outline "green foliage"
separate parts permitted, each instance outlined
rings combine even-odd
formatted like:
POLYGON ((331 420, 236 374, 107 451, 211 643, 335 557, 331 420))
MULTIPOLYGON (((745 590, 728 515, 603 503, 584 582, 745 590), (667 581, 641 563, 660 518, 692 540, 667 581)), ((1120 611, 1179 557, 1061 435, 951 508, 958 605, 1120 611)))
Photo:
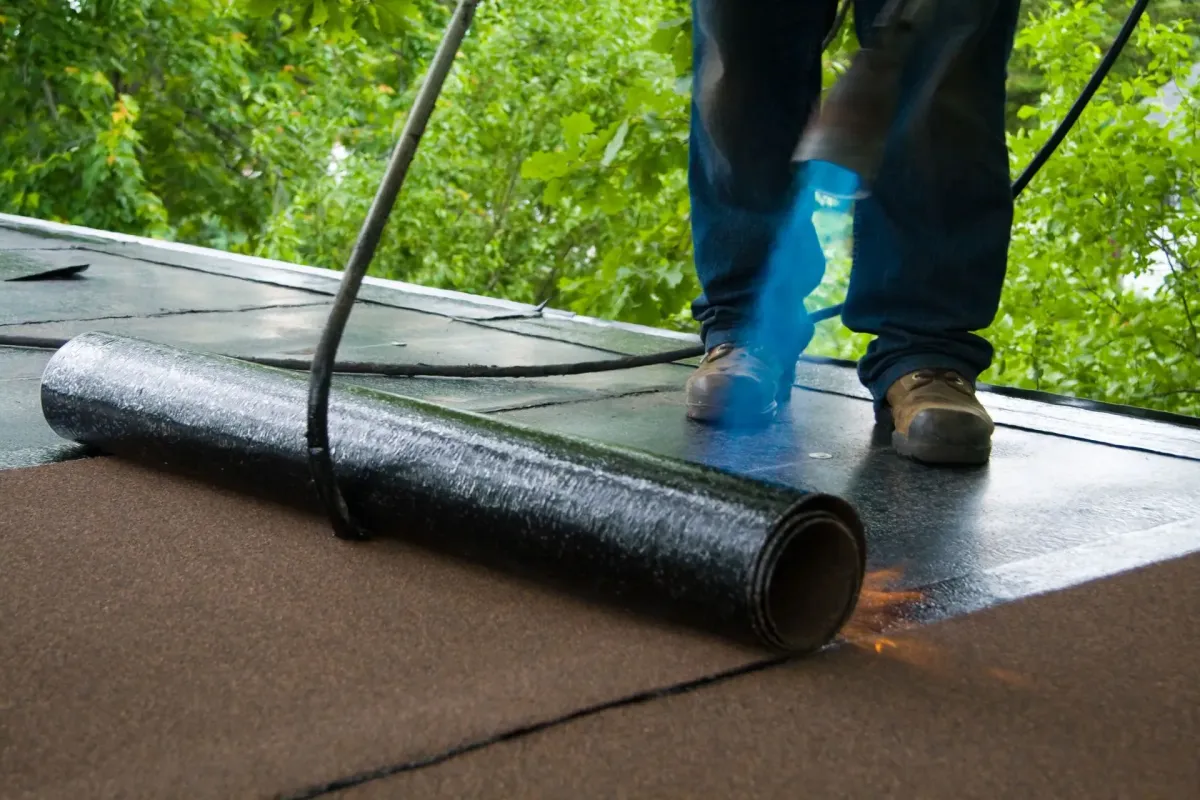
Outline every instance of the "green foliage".
MULTIPOLYGON (((0 210, 336 268, 346 257, 453 3, 441 0, 0 0, 0 210)), ((522 0, 484 0, 422 144, 372 270, 388 277, 574 309, 581 313, 691 329, 688 305, 699 290, 692 269, 686 179, 691 53, 689 5, 681 0, 522 0)), ((1168 80, 1182 80, 1200 58, 1192 0, 1156 0, 1124 57, 1072 134, 1020 198, 1004 305, 987 334, 997 345, 997 361, 985 380, 1200 414, 1200 245, 1197 241, 1200 84, 1186 84, 1177 106, 1163 110, 1155 100, 1168 80)), ((1025 165, 1069 107, 1119 26, 1131 0, 1028 0, 1011 67, 1009 121, 1014 175, 1025 165)), ((841 300, 849 273, 849 232, 837 218, 818 222, 830 256, 826 279, 809 303, 814 308, 841 300)), ((813 352, 855 357, 866 342, 832 321, 820 325, 813 352)), ((856 44, 849 23, 826 55, 827 85, 845 65, 856 44)))
MULTIPOLYGON (((997 360, 989 380, 1196 414, 1200 412, 1200 252, 1197 195, 1200 185, 1200 83, 1185 87, 1175 109, 1164 109, 1160 99, 1161 88, 1173 78, 1183 81, 1198 61, 1195 24, 1181 18, 1168 24, 1154 16, 1140 26, 1129 48, 1137 67, 1115 75, 1103 85, 1070 136, 1020 197, 1002 314, 987 333, 997 347, 997 360)), ((1091 42, 1105 41, 1111 18, 1099 3, 1049 4, 1045 12, 1032 17, 1017 40, 1018 53, 1054 87, 1017 112, 1030 126, 1009 136, 1014 168, 1023 168, 1064 115, 1101 54, 1091 42), (1061 54, 1082 49, 1086 58, 1063 58, 1061 54)))
POLYGON ((265 19, 274 18, 279 20, 286 34, 302 38, 313 30, 320 30, 322 35, 343 41, 358 37, 374 42, 387 42, 393 37, 409 32, 413 23, 421 20, 417 6, 412 0, 305 0, 301 2, 280 2, 276 0, 244 0, 242 5, 249 16, 265 19))
MULTIPOLYGON (((531 0, 517 4, 494 2, 481 5, 472 36, 448 81, 394 214, 396 220, 377 258, 380 275, 531 301, 547 299, 582 310, 650 322, 661 321, 663 307, 677 312, 695 286, 683 286, 688 248, 686 208, 662 209, 656 201, 658 184, 676 180, 669 167, 681 164, 686 152, 677 139, 687 99, 672 91, 673 82, 656 80, 657 56, 643 49, 657 22, 652 14, 638 16, 616 3, 588 4, 531 0), (625 261, 618 249, 638 255, 625 261)), ((326 264, 329 253, 347 253, 356 228, 350 224, 365 212, 383 163, 371 153, 392 145, 396 131, 364 130, 343 165, 350 188, 335 205, 339 219, 327 226, 340 240, 317 240, 307 230, 291 251, 273 244, 267 254, 326 264)), ((315 190, 296 198, 288 212, 300 216, 331 216, 330 200, 315 190)))
POLYGON ((252 16, 240 3, 191 0, 109 0, 105 1, 23 0, 19 5, 0 5, 0 93, 7 101, 0 137, 0 209, 117 231, 150 235, 251 252, 282 233, 293 194, 328 179, 328 153, 342 131, 366 127, 388 134, 406 109, 396 89, 410 83, 431 48, 419 37, 406 38, 395 50, 372 48, 360 37, 339 39, 311 30, 297 36, 294 21, 252 16))

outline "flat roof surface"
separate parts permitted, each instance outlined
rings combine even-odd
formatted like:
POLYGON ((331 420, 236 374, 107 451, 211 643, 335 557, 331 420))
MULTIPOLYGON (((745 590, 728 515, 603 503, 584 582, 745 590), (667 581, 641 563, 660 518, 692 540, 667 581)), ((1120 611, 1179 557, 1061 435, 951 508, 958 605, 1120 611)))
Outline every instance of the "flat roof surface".
MULTIPOLYGON (((918 587, 929 597, 921 612, 930 623, 1168 561, 1195 565, 1200 545, 1200 429, 1193 420, 1023 393, 984 391, 981 398, 997 422, 992 462, 983 469, 929 468, 900 459, 873 426, 872 405, 850 365, 813 359, 800 363, 790 405, 777 422, 761 432, 728 432, 697 426, 684 418, 682 387, 692 365, 680 363, 564 378, 484 379, 338 377, 351 382, 557 431, 637 448, 847 498, 859 509, 867 528, 869 569, 898 569, 903 587, 918 587)), ((0 215, 0 259, 9 254, 10 278, 38 263, 76 273, 5 282, 0 260, 0 334, 62 338, 98 330, 229 355, 310 357, 329 311, 340 273, 0 215)), ((189 769, 149 711, 134 749, 74 762, 75 780, 54 785, 34 768, 19 782, 34 796, 131 792, 116 764, 149 759, 146 796, 188 785, 188 796, 256 796, 313 786, 460 747, 483 736, 638 691, 672 686, 755 663, 754 657, 679 633, 610 622, 599 639, 576 642, 575 653, 615 652, 605 670, 632 670, 625 681, 552 687, 558 669, 592 674, 565 650, 550 652, 531 639, 496 666, 542 687, 554 701, 505 711, 496 698, 519 690, 501 680, 495 695, 451 683, 426 685, 450 721, 418 739, 327 761, 291 757, 326 747, 329 737, 395 733, 377 719, 337 718, 337 706, 321 706, 332 728, 300 735, 304 720, 289 721, 295 747, 276 741, 259 755, 272 766, 204 782, 233 753, 211 749, 189 769), (684 669, 678 660, 697 648, 706 654, 684 669), (472 723, 453 724, 453 706, 472 723)), ((44 350, 0 347, 0 486, 22 498, 23 510, 8 514, 7 558, 24 566, 23 579, 5 585, 5 606, 32 614, 13 629, 42 657, 3 672, 20 688, 9 707, 45 702, 114 668, 113 657, 78 665, 51 696, 21 671, 58 664, 38 637, 62 621, 69 650, 74 625, 93 632, 107 623, 69 604, 95 604, 107 589, 85 592, 89 547, 132 570, 143 556, 161 570, 164 556, 123 551, 135 523, 110 484, 134 483, 165 494, 202 491, 92 458, 51 431, 40 415, 39 377, 51 354, 44 350), (95 481, 96 518, 86 525, 71 511, 49 510, 57 502, 89 503, 88 480, 95 481), (54 591, 33 605, 28 586, 49 587, 68 576, 79 595, 54 591), (49 526, 57 535, 28 536, 31 527, 49 526)), ((343 338, 340 359, 397 363, 535 365, 659 352, 696 343, 695 337, 369 278, 343 338)), ((55 749, 54 729, 27 721, 4 736, 38 735, 0 761, 0 774, 16 774, 55 749)), ((164 536, 199 559, 220 561, 229 537, 203 535, 203 525, 171 521, 164 536)), ((320 537, 321 520, 297 524, 319 541, 301 546, 297 558, 342 560, 344 544, 320 537)), ((375 687, 359 698, 351 691, 339 702, 402 711, 414 699, 375 687)), ((341 648, 335 617, 310 617, 287 629, 341 648)), ((205 631, 215 653, 245 633, 217 621, 205 631)), ((213 721, 186 734, 184 742, 239 735, 213 721)), ((463 797, 476 774, 448 774, 440 791, 463 797)), ((457 653, 450 647, 409 668, 422 675, 457 653)), ((403 573, 405 560, 391 550, 372 569, 403 573)), ((123 712, 100 697, 95 726, 123 712)), ((404 797, 439 793, 420 783, 393 787, 404 797)), ((314 676, 299 672, 288 690, 303 698, 314 676)), ((192 590, 203 594, 205 582, 233 578, 194 573, 192 590)), ((619 752, 587 767, 619 772, 619 752)), ((463 680, 482 679, 489 665, 464 666, 463 680)), ((543 780, 533 793, 578 792, 543 780)), ((259 590, 280 603, 288 592, 273 584, 259 590)), ((291 533, 278 541, 280 557, 296 544, 291 533)), ((514 596, 504 598, 515 614, 523 602, 541 603, 514 596)), ((612 723, 619 732, 640 724, 632 717, 612 723)), ((261 543, 271 542, 272 519, 262 523, 261 543)), ((169 682, 151 685, 147 691, 173 695, 169 682)), ((212 490, 216 505, 243 502, 212 490)), ((1136 672, 1136 646, 1120 657, 1136 672)), ((736 679, 755 692, 757 672, 736 679)), ((534 760, 556 755, 553 747, 528 753, 534 760)), ((1157 620, 1159 598, 1141 610, 1157 620)), ((429 585, 457 591, 444 575, 429 585)), ((289 694, 282 692, 272 708, 287 708, 289 694)), ((398 622, 389 633, 402 639, 408 629, 398 622)), ((642 781, 638 787, 660 794, 662 786, 642 781)), ((482 586, 501 577, 471 575, 482 586)), ((726 689, 726 703, 745 704, 726 689)), ((412 680, 401 666, 395 679, 412 680)), ((704 722, 721 727, 721 714, 704 722)))

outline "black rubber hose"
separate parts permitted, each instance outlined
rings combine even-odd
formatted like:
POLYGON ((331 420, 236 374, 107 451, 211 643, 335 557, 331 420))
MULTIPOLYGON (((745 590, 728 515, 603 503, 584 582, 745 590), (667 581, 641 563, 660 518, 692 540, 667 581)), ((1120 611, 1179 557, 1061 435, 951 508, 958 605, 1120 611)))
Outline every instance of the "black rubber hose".
POLYGON ((356 301, 359 288, 373 258, 382 234, 443 86, 467 32, 479 0, 459 0, 415 100, 353 249, 311 365, 308 406, 307 440, 312 477, 331 518, 337 536, 347 539, 367 538, 366 530, 353 519, 335 478, 328 431, 328 406, 336 355, 344 329, 356 301))
MULTIPOLYGON (((703 355, 703 347, 693 347, 676 350, 636 356, 627 356, 610 359, 542 365, 516 365, 512 366, 470 365, 393 364, 372 362, 337 362, 332 371, 339 374, 375 375, 391 377, 518 378, 565 376, 629 369, 683 360, 703 355)), ((310 364, 306 360, 256 357, 239 357, 243 361, 290 370, 307 370, 310 364)))
MULTIPOLYGON (((332 370, 335 374, 352 375, 382 375, 389 378, 547 378, 631 369, 691 359, 704 355, 704 348, 691 347, 644 355, 629 355, 593 361, 572 361, 539 365, 504 367, 471 363, 464 365, 440 365, 436 363, 388 363, 373 361, 336 361, 332 370)), ((0 347, 13 347, 37 350, 58 350, 72 340, 40 336, 0 336, 0 347)), ((235 355, 224 353, 223 357, 278 369, 291 369, 296 372, 306 372, 312 368, 312 361, 305 359, 276 359, 270 356, 248 355, 235 355)))
MULTIPOLYGON (((377 362, 334 362, 331 373, 399 377, 504 378, 524 378, 566 376, 628 369, 686 360, 703 355, 703 347, 690 347, 644 355, 626 356, 609 359, 541 365, 518 365, 512 366, 472 365, 396 364, 377 362)), ((292 371, 310 371, 312 364, 310 359, 218 354, 240 361, 292 371)), ((33 349, 58 350, 67 344, 70 339, 22 336, 0 336, 0 347, 15 347, 33 349)))
POLYGON ((1120 31, 1099 65, 1093 73, 1089 81, 1067 114, 1047 141, 1013 184, 1013 198, 1020 194, 1065 138, 1110 71, 1136 27, 1148 5, 1149 0, 1137 0, 1120 31))

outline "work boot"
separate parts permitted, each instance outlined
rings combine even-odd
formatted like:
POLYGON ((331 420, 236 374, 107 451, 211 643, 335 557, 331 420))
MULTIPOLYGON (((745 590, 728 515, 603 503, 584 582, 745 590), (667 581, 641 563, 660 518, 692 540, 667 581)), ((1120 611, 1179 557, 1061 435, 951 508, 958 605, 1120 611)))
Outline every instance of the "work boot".
POLYGON ((698 422, 737 425, 763 424, 773 419, 780 405, 790 397, 794 367, 790 369, 757 351, 727 343, 712 348, 686 383, 687 417, 698 422))
POLYGON ((878 414, 878 422, 893 425, 892 445, 900 455, 928 464, 982 465, 989 460, 994 423, 976 397, 974 386, 953 370, 939 369, 922 369, 901 377, 888 389, 885 406, 878 414))

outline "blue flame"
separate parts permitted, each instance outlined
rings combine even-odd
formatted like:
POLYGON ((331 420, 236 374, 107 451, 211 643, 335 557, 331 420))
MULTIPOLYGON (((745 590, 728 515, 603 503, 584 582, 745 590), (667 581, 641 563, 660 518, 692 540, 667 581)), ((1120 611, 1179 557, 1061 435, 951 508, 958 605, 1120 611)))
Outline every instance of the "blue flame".
MULTIPOLYGON (((797 176, 797 186, 787 207, 776 239, 767 257, 763 278, 758 291, 750 326, 743 332, 742 343, 761 352, 787 368, 812 337, 812 325, 804 304, 806 298, 819 284, 825 272, 825 255, 814 225, 814 214, 818 211, 849 215, 853 213, 854 201, 861 198, 859 177, 853 172, 828 162, 815 161, 805 163, 797 176)), ((740 427, 760 419, 763 402, 761 394, 735 388, 724 415, 724 423, 740 427)))
POLYGON ((831 162, 814 161, 804 164, 804 184, 819 196, 823 195, 822 204, 831 207, 836 207, 848 213, 853 211, 853 202, 865 196, 858 175, 852 171, 831 162))

